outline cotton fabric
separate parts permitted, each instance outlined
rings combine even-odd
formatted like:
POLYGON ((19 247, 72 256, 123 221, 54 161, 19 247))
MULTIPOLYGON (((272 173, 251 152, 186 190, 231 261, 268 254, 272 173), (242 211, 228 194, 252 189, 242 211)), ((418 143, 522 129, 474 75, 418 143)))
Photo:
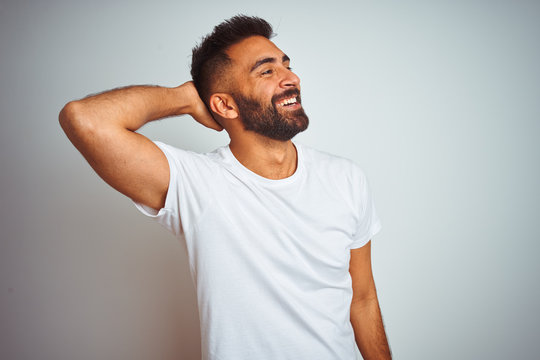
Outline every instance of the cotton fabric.
POLYGON ((324 153, 295 143, 298 157, 296 173, 286 179, 272 180, 260 176, 244 167, 226 146, 205 154, 194 153, 156 142, 167 158, 170 170, 169 187, 164 208, 156 211, 140 204, 135 204, 141 212, 154 218, 178 237, 186 245, 192 278, 196 287, 201 325, 202 356, 203 360, 314 360, 355 359, 355 341, 350 319, 352 292, 349 270, 350 250, 364 246, 381 228, 364 172, 350 160, 324 153))

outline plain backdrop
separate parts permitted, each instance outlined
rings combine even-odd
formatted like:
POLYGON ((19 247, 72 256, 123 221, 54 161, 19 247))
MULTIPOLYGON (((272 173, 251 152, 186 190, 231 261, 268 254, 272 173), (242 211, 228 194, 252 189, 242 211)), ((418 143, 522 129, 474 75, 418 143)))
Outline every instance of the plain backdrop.
MULTIPOLYGON (((355 160, 367 172, 384 230, 373 239, 373 267, 387 332, 395 359, 534 359, 540 351, 539 215, 540 153, 540 5, 539 1, 385 1, 161 1, 0 1, 0 239, 0 359, 93 360, 200 359, 198 314, 184 246, 165 229, 137 212, 131 201, 104 184, 65 137, 58 123, 58 111, 70 100, 115 87, 136 84, 175 86, 189 79, 190 49, 218 23, 238 13, 262 16, 275 26, 275 43, 292 58, 291 65, 302 81, 303 102, 311 125, 296 141, 355 160)), ((148 124, 140 131, 152 139, 203 153, 228 143, 226 134, 208 130, 186 116, 148 124)))

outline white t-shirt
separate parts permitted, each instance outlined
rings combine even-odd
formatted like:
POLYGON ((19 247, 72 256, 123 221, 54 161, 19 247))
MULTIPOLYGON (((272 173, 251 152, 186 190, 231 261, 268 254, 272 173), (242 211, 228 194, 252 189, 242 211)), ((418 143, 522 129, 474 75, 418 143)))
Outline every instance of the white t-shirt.
POLYGON ((143 213, 154 218, 186 243, 192 277, 196 287, 201 325, 202 355, 203 360, 319 360, 354 359, 356 355, 354 335, 350 319, 352 292, 349 270, 350 249, 362 247, 381 229, 364 173, 351 161, 296 144, 298 164, 294 175, 280 180, 272 180, 259 176, 243 166, 226 146, 206 154, 199 154, 156 142, 169 160, 170 180, 165 206, 158 212, 139 204, 135 204, 143 213))

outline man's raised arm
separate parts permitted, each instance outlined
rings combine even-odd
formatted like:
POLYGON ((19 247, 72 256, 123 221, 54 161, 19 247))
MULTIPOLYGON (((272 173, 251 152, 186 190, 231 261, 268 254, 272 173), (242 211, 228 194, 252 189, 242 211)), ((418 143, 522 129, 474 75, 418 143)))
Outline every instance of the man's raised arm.
POLYGON ((213 118, 200 98, 192 82, 188 82, 178 87, 172 88, 153 86, 134 86, 108 91, 66 104, 59 114, 60 123, 67 136, 101 178, 118 191, 138 202, 158 210, 164 206, 169 180, 169 169, 167 161, 163 153, 152 141, 135 131, 148 122, 167 117, 188 114, 205 126, 220 131, 221 127, 213 118))

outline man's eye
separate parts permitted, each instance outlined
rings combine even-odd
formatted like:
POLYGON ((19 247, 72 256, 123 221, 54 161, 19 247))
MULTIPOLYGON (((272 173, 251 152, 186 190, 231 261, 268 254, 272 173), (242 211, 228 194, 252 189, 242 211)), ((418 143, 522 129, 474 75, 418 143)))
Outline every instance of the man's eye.
POLYGON ((272 72, 272 69, 269 69, 264 71, 263 70, 262 75, 272 74, 273 70, 272 72))

